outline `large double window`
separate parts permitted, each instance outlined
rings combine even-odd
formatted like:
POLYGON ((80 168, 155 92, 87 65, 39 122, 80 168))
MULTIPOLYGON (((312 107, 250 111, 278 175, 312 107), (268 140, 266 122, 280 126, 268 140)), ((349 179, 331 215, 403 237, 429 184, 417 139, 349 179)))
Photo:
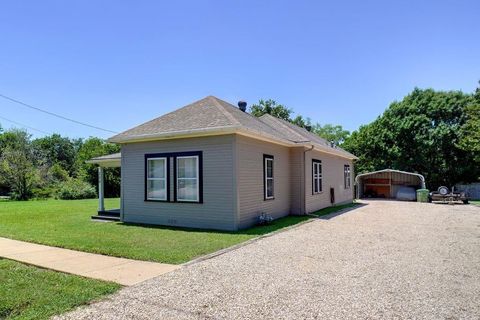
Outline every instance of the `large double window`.
POLYGON ((179 153, 145 154, 145 200, 150 201, 189 202, 200 203, 203 201, 202 196, 202 152, 183 152, 179 153), (171 184, 170 179, 173 174, 173 190, 174 192, 173 199, 170 195, 171 184), (173 172, 170 171, 170 164, 173 164, 173 172))
POLYGON ((351 185, 351 172, 350 165, 344 165, 344 185, 345 189, 350 189, 351 185))
POLYGON ((322 164, 321 160, 312 159, 312 194, 318 194, 322 192, 322 164))
POLYGON ((269 200, 274 199, 274 157, 270 155, 264 155, 264 198, 265 200, 269 200))

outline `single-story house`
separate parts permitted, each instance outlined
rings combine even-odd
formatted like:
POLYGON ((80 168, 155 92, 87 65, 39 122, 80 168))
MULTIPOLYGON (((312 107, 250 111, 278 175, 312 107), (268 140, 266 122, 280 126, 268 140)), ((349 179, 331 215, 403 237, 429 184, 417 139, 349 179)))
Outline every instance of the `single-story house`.
POLYGON ((368 197, 377 198, 395 199, 399 190, 403 187, 410 187, 416 189, 425 189, 425 178, 421 174, 390 169, 385 169, 361 174, 355 177, 355 181, 357 192, 357 198, 364 198, 368 197))
MULTIPOLYGON (((100 184, 103 184, 102 167, 121 166, 121 197, 120 220, 125 222, 227 230, 238 230, 255 225, 263 212, 277 218, 289 215, 303 215, 331 205, 351 202, 353 198, 353 161, 356 157, 307 130, 267 114, 257 118, 246 112, 246 103, 240 102, 238 108, 212 95, 109 138, 110 142, 120 144, 122 153, 95 158, 88 162, 99 164, 100 184)), ((102 190, 100 190, 100 211, 104 211, 102 190)))

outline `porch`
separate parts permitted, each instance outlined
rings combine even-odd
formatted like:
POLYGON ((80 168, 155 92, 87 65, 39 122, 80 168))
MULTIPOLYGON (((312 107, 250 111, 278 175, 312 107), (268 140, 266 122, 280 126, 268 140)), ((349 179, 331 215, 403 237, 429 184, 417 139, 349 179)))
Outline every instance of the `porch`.
POLYGON ((104 168, 121 167, 121 153, 117 153, 93 158, 85 162, 98 165, 98 208, 97 215, 91 216, 92 220, 109 221, 121 221, 121 208, 109 209, 105 209, 104 190, 104 168))

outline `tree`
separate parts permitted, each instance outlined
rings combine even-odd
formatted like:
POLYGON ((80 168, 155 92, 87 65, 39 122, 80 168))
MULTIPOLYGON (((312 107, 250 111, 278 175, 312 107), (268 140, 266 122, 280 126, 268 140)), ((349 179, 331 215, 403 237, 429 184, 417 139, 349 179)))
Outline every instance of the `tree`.
POLYGON ((30 144, 30 135, 24 130, 13 129, 6 131, 0 135, 0 157, 4 150, 10 147, 15 149, 18 148, 26 149, 30 144))
POLYGON ((265 114, 269 114, 278 118, 282 119, 286 121, 291 121, 290 117, 292 113, 292 110, 280 104, 277 104, 275 100, 270 99, 266 100, 261 99, 258 104, 253 104, 250 108, 250 113, 254 116, 259 117, 265 114))
POLYGON ((0 158, 0 178, 1 182, 10 188, 12 198, 19 200, 28 200, 32 195, 32 191, 37 181, 37 171, 33 163, 33 155, 30 143, 30 136, 25 131, 17 130, 11 130, 2 135, 0 140, 3 145, 2 152, 0 158))
POLYGON ((325 124, 325 125, 316 124, 313 128, 313 132, 323 138, 330 142, 332 142, 336 145, 340 145, 347 139, 350 134, 349 130, 346 130, 340 125, 325 124))
POLYGON ((301 114, 292 119, 291 117, 293 110, 281 104, 277 104, 275 100, 271 99, 265 100, 261 99, 258 104, 251 105, 250 111, 253 116, 260 117, 265 114, 269 114, 278 118, 289 122, 298 126, 309 130, 325 139, 338 145, 342 143, 350 133, 346 130, 344 130, 342 126, 329 124, 322 126, 318 123, 313 126, 310 118, 304 118, 301 114))
POLYGON ((392 103, 380 117, 370 124, 361 127, 348 138, 342 146, 360 158, 357 164, 357 172, 390 168, 407 171, 418 172, 424 175, 431 189, 443 185, 451 186, 458 182, 469 182, 474 180, 478 177, 480 168, 476 165, 471 153, 457 147, 462 137, 462 128, 465 124, 467 119, 466 112, 467 108, 473 101, 473 96, 457 91, 443 92, 430 89, 422 90, 416 88, 401 101, 392 103))
POLYGON ((459 142, 459 146, 461 149, 472 153, 475 159, 476 163, 480 166, 480 87, 476 89, 476 90, 473 96, 474 100, 466 108, 466 119, 465 123, 461 128, 462 136, 459 142))
POLYGON ((63 137, 58 134, 51 134, 53 135, 36 139, 32 141, 32 145, 37 166, 44 166, 49 168, 55 165, 59 165, 63 169, 72 177, 75 173, 75 160, 77 152, 78 151, 74 141, 66 137, 63 137))
POLYGON ((290 120, 290 122, 300 127, 305 128, 310 128, 312 127, 311 120, 310 118, 304 118, 300 115, 297 115, 294 119, 290 120))
POLYGON ((75 143, 67 137, 63 137, 58 134, 53 134, 51 135, 33 140, 32 145, 34 149, 36 161, 38 165, 44 165, 51 167, 56 164, 60 166, 70 174, 68 175, 74 175, 74 167, 76 155, 77 152, 75 143))
MULTIPOLYGON (((95 186, 98 186, 98 173, 96 165, 84 162, 92 158, 109 154, 115 153, 120 151, 120 147, 117 145, 108 143, 101 139, 100 138, 90 137, 83 142, 79 148, 77 155, 75 164, 77 177, 78 177, 86 181, 95 186)), ((120 168, 105 168, 104 172, 105 190, 105 196, 110 197, 116 196, 117 198, 120 194, 120 168)))

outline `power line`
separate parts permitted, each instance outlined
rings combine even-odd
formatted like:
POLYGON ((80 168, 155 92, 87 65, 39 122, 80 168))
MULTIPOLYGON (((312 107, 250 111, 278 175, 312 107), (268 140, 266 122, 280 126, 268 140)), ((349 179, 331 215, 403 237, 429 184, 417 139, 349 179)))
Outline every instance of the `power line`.
POLYGON ((79 121, 69 118, 63 116, 43 109, 33 106, 23 102, 4 95, 0 93, 0 97, 24 106, 55 117, 75 123, 81 125, 95 129, 111 133, 117 133, 117 132, 92 125, 79 121))
POLYGON ((2 119, 4 120, 12 123, 23 127, 26 128, 48 135, 52 134, 51 133, 38 129, 34 128, 18 122, 12 120, 4 117, 0 116, 0 119, 2 119))

